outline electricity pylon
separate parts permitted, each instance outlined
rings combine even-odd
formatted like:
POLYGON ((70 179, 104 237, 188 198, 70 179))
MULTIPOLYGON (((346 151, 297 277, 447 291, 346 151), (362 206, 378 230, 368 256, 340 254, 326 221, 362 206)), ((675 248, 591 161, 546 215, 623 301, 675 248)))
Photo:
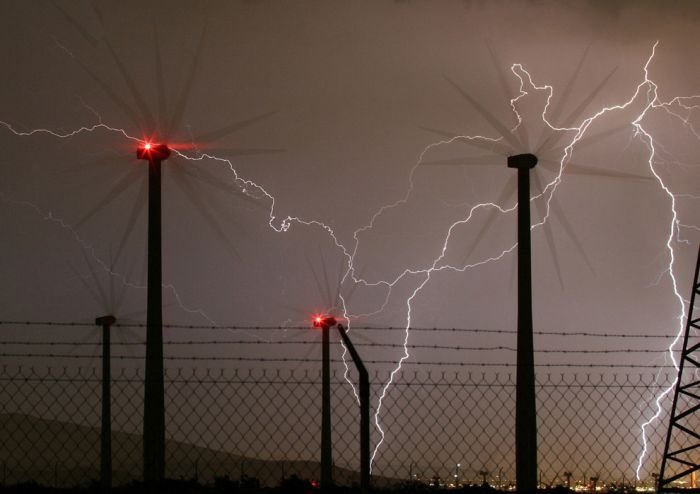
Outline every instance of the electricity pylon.
POLYGON ((657 492, 688 492, 688 489, 680 489, 671 485, 675 481, 692 474, 700 469, 698 453, 700 449, 700 432, 698 428, 698 419, 700 419, 700 379, 697 374, 700 369, 700 343, 697 336, 700 326, 700 315, 695 312, 696 297, 700 292, 700 248, 699 248, 684 337, 669 424, 658 481, 657 492))

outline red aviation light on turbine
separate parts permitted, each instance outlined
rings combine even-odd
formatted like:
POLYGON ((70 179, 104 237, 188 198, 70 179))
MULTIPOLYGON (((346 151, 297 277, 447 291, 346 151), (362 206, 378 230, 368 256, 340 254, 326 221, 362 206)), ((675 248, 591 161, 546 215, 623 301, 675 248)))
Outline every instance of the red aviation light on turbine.
POLYGON ((170 148, 165 144, 156 144, 149 142, 145 142, 138 146, 136 153, 138 159, 153 161, 159 161, 166 160, 170 155, 170 148))
POLYGON ((336 325, 337 323, 336 319, 330 316, 317 315, 313 317, 313 327, 316 328, 331 327, 336 325))

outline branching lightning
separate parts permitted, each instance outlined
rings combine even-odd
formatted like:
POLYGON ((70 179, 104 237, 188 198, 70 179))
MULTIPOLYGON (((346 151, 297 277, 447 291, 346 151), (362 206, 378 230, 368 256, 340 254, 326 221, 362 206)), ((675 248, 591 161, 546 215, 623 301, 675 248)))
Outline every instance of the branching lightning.
MULTIPOLYGON (((603 108, 583 121, 578 127, 557 128, 547 120, 547 113, 553 94, 553 87, 546 85, 537 87, 529 73, 519 64, 513 64, 510 69, 520 82, 519 95, 509 101, 517 119, 513 132, 521 125, 523 120, 516 107, 518 100, 527 95, 524 86, 523 74, 527 76, 529 86, 535 90, 547 92, 547 100, 541 116, 544 123, 553 131, 571 131, 576 134, 565 148, 559 163, 559 173, 544 188, 540 194, 530 197, 532 201, 546 194, 546 213, 540 222, 532 225, 533 230, 544 225, 550 214, 550 205, 556 189, 562 180, 562 175, 575 146, 585 135, 592 123, 608 113, 629 108, 642 95, 646 95, 646 102, 637 117, 630 123, 649 148, 648 168, 669 199, 671 217, 668 236, 665 242, 669 257, 667 272, 671 280, 674 294, 679 303, 678 332, 668 348, 668 354, 676 370, 678 366, 673 350, 683 334, 683 323, 686 314, 684 301, 679 291, 675 269, 676 257, 673 242, 681 227, 697 229, 694 225, 686 226, 679 222, 675 195, 654 167, 655 145, 652 135, 643 128, 642 121, 650 110, 660 108, 664 109, 688 126, 696 137, 700 137, 687 118, 670 111, 674 103, 689 111, 699 107, 685 105, 681 102, 697 98, 697 96, 674 98, 666 103, 659 99, 656 83, 649 78, 649 66, 654 58, 658 42, 656 42, 643 68, 644 77, 628 100, 620 104, 603 108)), ((433 272, 447 270, 462 272, 477 265, 499 260, 517 248, 516 244, 496 255, 476 264, 466 264, 462 266, 440 265, 445 255, 453 230, 459 225, 469 222, 475 211, 481 208, 495 208, 501 213, 510 213, 517 207, 505 208, 493 203, 483 203, 472 207, 465 218, 454 223, 448 229, 439 255, 426 269, 407 269, 392 282, 377 282, 392 287, 407 274, 421 274, 425 276, 406 301, 407 312, 403 354, 381 391, 375 414, 375 424, 381 437, 375 447, 372 457, 373 462, 386 435, 381 426, 380 417, 382 402, 404 361, 409 358, 408 343, 412 312, 412 302, 424 286, 428 283, 433 272)), ((480 136, 457 136, 451 139, 431 144, 425 148, 409 175, 409 187, 404 197, 400 200, 382 207, 372 218, 369 224, 355 232, 355 248, 353 252, 353 260, 359 246, 359 235, 373 227, 378 217, 387 211, 407 202, 414 187, 413 175, 425 156, 432 148, 450 143, 459 139, 492 141, 497 142, 503 139, 480 136)), ((636 473, 638 480, 648 449, 646 429, 661 416, 663 408, 663 401, 675 385, 675 381, 655 398, 656 413, 640 426, 643 447, 639 457, 636 473)), ((353 278, 355 282, 367 282, 353 278)))

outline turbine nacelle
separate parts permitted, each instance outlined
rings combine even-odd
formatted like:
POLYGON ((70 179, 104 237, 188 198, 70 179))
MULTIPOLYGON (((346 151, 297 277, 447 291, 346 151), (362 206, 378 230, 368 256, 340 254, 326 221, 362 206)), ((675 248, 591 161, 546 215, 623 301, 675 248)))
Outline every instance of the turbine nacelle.
POLYGON ((166 160, 170 155, 170 148, 165 144, 155 144, 148 142, 146 142, 138 146, 136 153, 138 159, 153 161, 159 161, 166 160))
POLYGON ((313 327, 316 328, 330 327, 334 326, 338 323, 335 318, 330 316, 315 316, 313 320, 313 327))
POLYGON ((116 319, 115 317, 111 315, 106 315, 108 316, 104 316, 96 318, 95 323, 96 325, 103 326, 111 326, 116 323, 116 319))
POLYGON ((510 156, 508 156, 507 161, 507 166, 510 168, 515 168, 519 169, 523 168, 528 169, 534 168, 538 161, 537 157, 530 153, 526 153, 510 156))

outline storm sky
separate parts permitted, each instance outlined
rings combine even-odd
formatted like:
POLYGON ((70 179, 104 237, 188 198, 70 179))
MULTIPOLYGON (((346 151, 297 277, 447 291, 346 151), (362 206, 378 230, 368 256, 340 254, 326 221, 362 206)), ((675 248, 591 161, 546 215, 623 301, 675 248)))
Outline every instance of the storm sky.
MULTIPOLYGON (((682 106, 700 105, 700 96, 653 108, 648 105, 700 93, 700 71, 697 67, 699 5, 695 2, 607 1, 369 1, 285 2, 247 1, 2 2, 0 9, 0 54, 4 74, 0 96, 0 229, 0 319, 8 321, 89 321, 108 312, 125 321, 145 321, 146 163, 134 157, 138 139, 165 140, 182 155, 163 163, 163 240, 164 318, 167 323, 236 326, 304 326, 314 312, 332 309, 338 284, 353 326, 397 327, 442 328, 514 330, 517 312, 515 274, 515 194, 502 193, 516 176, 506 165, 507 155, 533 151, 541 158, 535 172, 544 190, 533 183, 533 219, 539 223, 550 205, 546 225, 533 230, 534 330, 671 336, 679 330, 682 307, 673 286, 687 299, 700 235, 697 111, 682 106), (594 118, 602 108, 625 105, 594 118), (453 136, 482 136, 477 143, 453 136), (656 153, 650 169, 651 139, 656 153)), ((658 353, 586 354, 537 353, 536 364, 671 364, 662 352, 673 338, 598 340, 589 337, 536 335, 536 350, 658 349, 658 353)), ((515 346, 514 334, 414 332, 408 342, 462 347, 515 346)), ((513 363, 514 351, 439 351, 416 347, 409 362, 513 363)), ((249 330, 215 333, 217 338, 299 340, 299 332, 249 330)), ((255 356, 320 356, 318 346, 254 348, 255 356)), ((401 344, 405 333, 356 330, 358 342, 401 344)), ((396 362, 403 353, 399 347, 364 347, 364 358, 396 362)), ((199 348, 199 355, 248 355, 250 348, 199 348)), ((36 332, 31 336, 51 340, 61 335, 36 332)), ((166 329, 166 338, 193 337, 166 329)))

